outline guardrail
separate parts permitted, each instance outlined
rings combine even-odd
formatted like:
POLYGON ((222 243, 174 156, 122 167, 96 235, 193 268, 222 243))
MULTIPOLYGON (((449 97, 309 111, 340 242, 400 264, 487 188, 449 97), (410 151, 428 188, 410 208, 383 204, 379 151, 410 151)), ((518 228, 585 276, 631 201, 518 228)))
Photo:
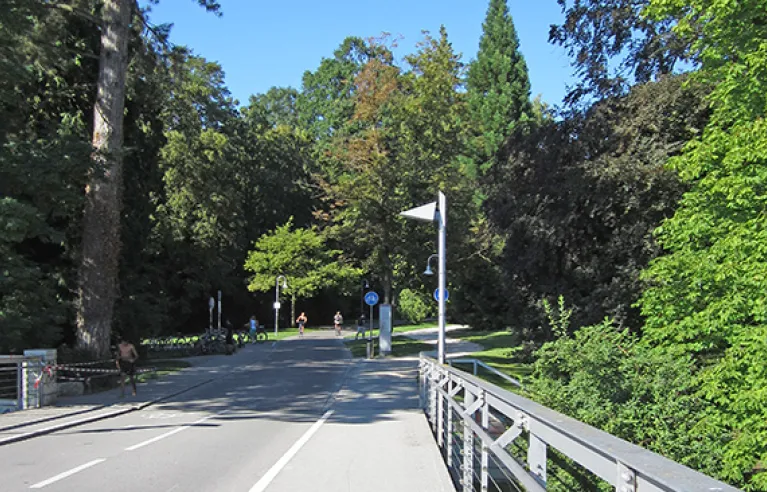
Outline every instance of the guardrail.
POLYGON ((489 491, 601 490, 605 483, 619 492, 652 492, 661 491, 696 492, 709 491, 726 492, 738 489, 522 397, 453 367, 441 365, 434 359, 421 353, 419 375, 421 404, 424 409, 455 484, 462 492, 489 491))
POLYGON ((0 413, 11 410, 17 410, 40 407, 43 403, 43 395, 40 383, 45 377, 45 362, 41 356, 6 355, 0 355, 0 408, 0 413))
POLYGON ((482 368, 494 375, 507 381, 517 387, 522 387, 521 383, 517 380, 478 359, 472 358, 453 358, 446 361, 451 366, 458 364, 472 364, 472 374, 477 377, 478 373, 478 369, 482 368))

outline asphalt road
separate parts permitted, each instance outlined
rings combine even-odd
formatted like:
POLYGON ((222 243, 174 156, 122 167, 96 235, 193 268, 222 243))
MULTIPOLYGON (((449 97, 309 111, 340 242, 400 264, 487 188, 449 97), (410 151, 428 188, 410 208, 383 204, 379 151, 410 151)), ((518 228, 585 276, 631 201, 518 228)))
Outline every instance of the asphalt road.
POLYGON ((114 418, 0 447, 0 488, 3 492, 36 489, 48 491, 163 491, 258 491, 266 489, 290 461, 332 415, 331 405, 352 364, 340 340, 325 337, 252 346, 231 358, 222 357, 222 364, 213 381, 166 402, 114 418))

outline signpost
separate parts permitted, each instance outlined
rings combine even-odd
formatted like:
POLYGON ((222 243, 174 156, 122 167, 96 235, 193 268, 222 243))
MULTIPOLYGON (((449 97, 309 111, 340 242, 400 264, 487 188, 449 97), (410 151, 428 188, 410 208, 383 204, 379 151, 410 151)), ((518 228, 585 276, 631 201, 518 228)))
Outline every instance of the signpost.
POLYGON ((372 341, 373 319, 373 307, 379 302, 379 297, 377 293, 372 291, 366 293, 364 299, 366 304, 370 305, 370 324, 368 336, 367 351, 367 358, 372 358, 373 354, 372 341))
MULTIPOLYGON (((440 290, 439 288, 434 290, 433 296, 435 300, 435 301, 439 302, 440 300, 440 290)), ((449 298, 449 292, 447 289, 444 290, 445 294, 444 299, 446 302, 449 298)))
POLYGON ((219 289, 218 294, 218 328, 219 332, 221 331, 222 327, 222 322, 221 324, 222 316, 222 293, 219 289))
POLYGON ((213 328, 213 311, 215 307, 215 301, 214 297, 211 296, 209 299, 209 333, 212 332, 213 328))

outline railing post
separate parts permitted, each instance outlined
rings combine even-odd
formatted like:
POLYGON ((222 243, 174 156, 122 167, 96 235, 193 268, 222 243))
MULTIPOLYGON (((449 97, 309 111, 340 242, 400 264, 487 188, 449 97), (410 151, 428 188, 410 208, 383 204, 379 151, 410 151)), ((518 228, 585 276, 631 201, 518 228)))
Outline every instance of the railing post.
POLYGON ((437 374, 438 381, 435 385, 435 392, 437 399, 437 431, 438 443, 439 447, 444 449, 444 422, 445 424, 444 413, 445 403, 440 391, 438 391, 439 387, 439 383, 441 379, 441 374, 437 374))
MULTIPOLYGON (((483 440, 481 447, 481 471, 480 478, 481 492, 488 492, 489 476, 489 445, 483 440)), ((489 427, 489 406, 484 394, 484 390, 480 390, 480 396, 484 399, 484 403, 482 407, 482 427, 486 432, 489 427)))
MULTIPOLYGON (((447 442, 445 447, 446 451, 447 459, 447 464, 448 468, 452 468, 453 462, 452 452, 453 442, 452 436, 453 432, 453 412, 451 407, 448 402, 446 406, 447 414, 447 419, 446 438, 447 442)), ((452 394, 451 393, 453 382, 453 378, 450 374, 447 385, 447 390, 448 394, 452 394)))
POLYGON ((16 362, 16 370, 17 378, 16 390, 17 410, 23 410, 25 407, 25 393, 23 381, 23 361, 16 362))
MULTIPOLYGON (((463 492, 472 492, 474 480, 474 433, 471 424, 474 419, 474 413, 465 415, 463 426, 464 433, 463 438, 463 492)), ((473 404, 475 399, 473 394, 466 388, 464 399, 465 408, 469 408, 473 404)))
POLYGON ((529 443, 527 457, 529 469, 540 485, 546 488, 547 476, 547 444, 537 436, 531 433, 529 436, 529 443))
POLYGON ((430 384, 430 400, 429 404, 430 408, 430 419, 433 431, 436 433, 437 431, 437 421, 438 423, 437 414, 437 399, 438 395, 437 386, 437 381, 439 376, 435 373, 437 372, 433 364, 430 364, 430 372, 429 376, 430 384))

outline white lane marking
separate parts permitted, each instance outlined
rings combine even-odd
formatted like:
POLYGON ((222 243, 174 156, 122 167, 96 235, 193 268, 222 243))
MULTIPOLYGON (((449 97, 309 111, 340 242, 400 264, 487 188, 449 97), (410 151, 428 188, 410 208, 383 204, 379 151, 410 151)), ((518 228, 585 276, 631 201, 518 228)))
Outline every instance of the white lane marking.
POLYGON ((39 482, 29 487, 32 489, 39 489, 79 472, 100 463, 105 461, 105 459, 97 459, 92 461, 67 471, 59 474, 49 479, 39 482))
POLYGON ((308 441, 334 412, 333 410, 328 410, 318 421, 313 424, 311 428, 306 431, 301 437, 268 471, 248 492, 263 492, 266 488, 274 479, 278 474, 308 441))
POLYGON ((273 349, 274 349, 277 343, 276 340, 274 343, 273 341, 272 348, 273 349))
POLYGON ((227 412, 225 409, 224 411, 205 417, 189 424, 185 424, 178 428, 160 435, 137 444, 124 449, 127 451, 132 451, 153 443, 187 429, 195 425, 220 415, 227 412))

